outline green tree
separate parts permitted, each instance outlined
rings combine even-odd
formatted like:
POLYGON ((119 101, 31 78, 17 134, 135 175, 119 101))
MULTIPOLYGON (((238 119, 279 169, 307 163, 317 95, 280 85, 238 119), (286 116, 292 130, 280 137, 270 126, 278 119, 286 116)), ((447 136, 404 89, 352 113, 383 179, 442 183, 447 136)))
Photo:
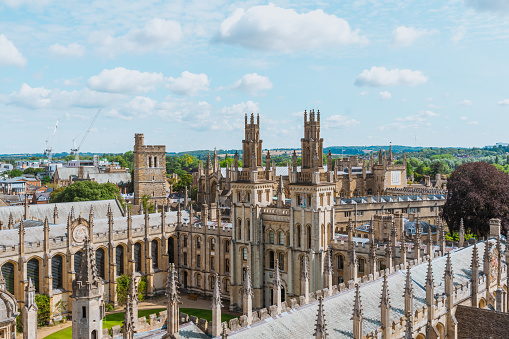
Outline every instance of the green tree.
POLYGON ((23 173, 22 171, 17 169, 12 169, 14 170, 4 172, 4 174, 8 176, 10 178, 20 177, 24 174, 23 173))
POLYGON ((190 188, 193 180, 193 176, 190 174, 183 174, 179 179, 177 183, 173 186, 173 190, 177 192, 183 192, 185 191, 185 187, 190 188))
POLYGON ((36 174, 44 172, 44 169, 42 168, 28 168, 23 171, 23 174, 36 175, 36 174))
POLYGON ((41 183, 44 185, 45 185, 51 182, 51 178, 48 176, 44 176, 42 179, 41 183))
POLYGON ((439 161, 435 161, 431 163, 429 174, 433 179, 436 175, 437 174, 448 174, 450 171, 449 167, 445 162, 439 161))
MULTIPOLYGON (((129 293, 129 286, 131 278, 127 275, 122 275, 117 278, 117 300, 120 305, 124 305, 126 301, 127 297, 129 293)), ((147 287, 146 277, 142 277, 138 283, 138 299, 143 302, 147 287)))
POLYGON ((36 294, 35 296, 35 300, 38 310, 37 314, 37 318, 38 326, 44 326, 49 324, 50 319, 51 315, 50 310, 50 300, 48 295, 42 294, 36 294))
POLYGON ((123 199, 121 198, 119 190, 117 186, 111 183, 100 184, 93 181, 78 181, 68 186, 61 190, 57 189, 50 194, 50 203, 63 202, 75 202, 82 201, 107 200, 118 198, 123 204, 123 199))

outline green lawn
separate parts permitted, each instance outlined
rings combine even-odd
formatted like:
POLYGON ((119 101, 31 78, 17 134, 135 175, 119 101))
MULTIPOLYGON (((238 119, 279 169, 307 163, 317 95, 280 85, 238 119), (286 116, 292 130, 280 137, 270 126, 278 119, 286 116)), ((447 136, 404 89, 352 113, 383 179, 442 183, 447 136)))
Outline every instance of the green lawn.
MULTIPOLYGON (((114 326, 118 325, 122 326, 124 312, 120 312, 122 313, 117 313, 106 315, 103 321, 103 328, 107 328, 109 329, 114 326)), ((180 308, 179 312, 205 319, 208 321, 212 321, 212 311, 203 309, 180 308)), ((72 327, 69 327, 54 333, 46 337, 48 339, 67 339, 72 337, 72 327)), ((147 318, 151 314, 166 310, 166 308, 159 309, 139 310, 137 315, 140 317, 146 316, 147 318)), ((222 321, 228 321, 231 319, 235 318, 235 316, 222 313, 222 321)))

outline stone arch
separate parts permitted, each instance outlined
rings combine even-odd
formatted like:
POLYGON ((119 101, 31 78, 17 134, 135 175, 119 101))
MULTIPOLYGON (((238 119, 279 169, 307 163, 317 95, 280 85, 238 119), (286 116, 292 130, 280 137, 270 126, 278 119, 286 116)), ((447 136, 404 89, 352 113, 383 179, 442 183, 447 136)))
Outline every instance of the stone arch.
POLYGON ((485 299, 483 298, 481 298, 479 302, 479 308, 481 308, 482 309, 487 307, 487 303, 485 299))
POLYGON ((195 274, 195 286, 200 289, 202 288, 202 277, 201 273, 197 272, 195 274))
POLYGON ((216 237, 212 236, 211 235, 208 239, 209 245, 209 250, 212 251, 216 251, 217 241, 216 237))
POLYGON ((200 235, 196 235, 194 238, 195 248, 197 249, 201 249, 201 245, 202 237, 200 235))
POLYGON ((283 230, 279 230, 277 233, 278 237, 277 235, 277 244, 280 245, 285 245, 285 232, 283 230))
POLYGON ((248 218, 245 223, 245 237, 246 241, 251 241, 251 235, 250 231, 251 227, 250 219, 248 218))
POLYGON ((302 240, 301 237, 302 228, 300 224, 298 223, 297 223, 295 228, 296 232, 295 237, 295 247, 302 247, 301 240, 302 240))
POLYGON ((436 328, 438 332, 439 336, 439 339, 445 339, 446 335, 445 327, 440 321, 438 324, 437 322, 436 328))
POLYGON ((269 249, 267 252, 268 255, 267 256, 268 261, 267 266, 268 267, 271 269, 274 269, 275 267, 275 252, 273 250, 269 249))
POLYGON ((269 229, 267 233, 267 243, 272 244, 276 243, 275 242, 275 234, 274 230, 270 229, 269 229))
POLYGON ((229 239, 224 239, 223 242, 224 253, 230 253, 230 245, 231 243, 229 239))
POLYGON ((362 256, 357 256, 358 272, 359 274, 364 275, 365 269, 366 259, 362 256))
POLYGON ((306 226, 306 246, 309 250, 312 246, 312 232, 311 225, 309 224, 307 225, 306 226))
POLYGON ((216 180, 212 180, 210 184, 210 203, 216 203, 216 196, 217 184, 216 180))
POLYGON ((143 246, 141 242, 136 242, 133 247, 134 255, 133 254, 135 266, 135 272, 142 272, 143 266, 142 268, 143 259, 142 261, 143 246))

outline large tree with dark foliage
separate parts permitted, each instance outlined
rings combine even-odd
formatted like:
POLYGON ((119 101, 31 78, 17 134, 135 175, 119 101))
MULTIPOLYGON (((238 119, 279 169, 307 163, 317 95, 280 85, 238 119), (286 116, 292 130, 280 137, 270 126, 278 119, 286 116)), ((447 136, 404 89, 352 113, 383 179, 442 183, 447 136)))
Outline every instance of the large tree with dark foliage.
POLYGON ((451 175, 447 183, 448 197, 443 209, 443 216, 448 225, 451 230, 458 230, 461 218, 463 218, 465 227, 468 232, 481 236, 486 236, 489 231, 489 219, 494 218, 501 218, 504 235, 509 227, 509 175, 499 170, 492 165, 484 162, 471 162, 459 166, 451 175))

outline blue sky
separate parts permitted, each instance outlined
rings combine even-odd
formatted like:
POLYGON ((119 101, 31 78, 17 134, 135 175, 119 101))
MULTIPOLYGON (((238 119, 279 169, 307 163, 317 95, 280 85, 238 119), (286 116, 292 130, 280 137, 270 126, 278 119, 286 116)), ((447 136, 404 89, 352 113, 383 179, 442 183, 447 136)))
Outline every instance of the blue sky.
POLYGON ((509 2, 505 0, 398 1, 394 0, 306 1, 149 1, 0 0, 0 113, 2 136, 0 153, 42 152, 58 118, 59 124, 53 147, 56 152, 69 151, 76 136, 80 139, 98 109, 102 110, 93 129, 81 147, 83 152, 123 152, 133 148, 135 133, 144 133, 147 144, 166 144, 168 151, 221 148, 241 148, 244 113, 260 113, 264 148, 299 147, 302 134, 302 112, 306 109, 319 109, 322 115, 322 134, 326 146, 398 144, 424 146, 483 146, 507 141, 509 106, 509 2))

